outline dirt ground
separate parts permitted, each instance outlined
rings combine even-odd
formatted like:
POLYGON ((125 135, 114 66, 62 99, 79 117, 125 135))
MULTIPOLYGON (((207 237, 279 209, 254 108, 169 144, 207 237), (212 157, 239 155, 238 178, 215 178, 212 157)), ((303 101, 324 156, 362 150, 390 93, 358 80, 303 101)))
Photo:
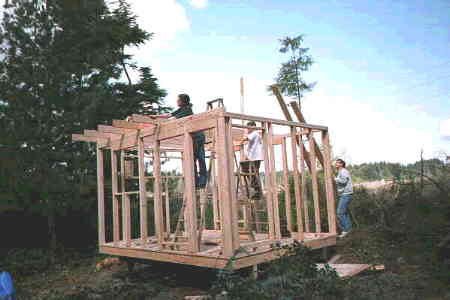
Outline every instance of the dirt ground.
POLYGON ((182 299, 186 296, 203 295, 215 278, 215 271, 180 265, 155 263, 150 265, 144 264, 136 264, 133 270, 129 271, 126 263, 115 264, 96 271, 96 258, 80 260, 76 267, 72 266, 68 269, 62 268, 23 278, 16 278, 17 299, 29 300, 34 299, 69 299, 73 300, 78 299, 157 299, 182 299))

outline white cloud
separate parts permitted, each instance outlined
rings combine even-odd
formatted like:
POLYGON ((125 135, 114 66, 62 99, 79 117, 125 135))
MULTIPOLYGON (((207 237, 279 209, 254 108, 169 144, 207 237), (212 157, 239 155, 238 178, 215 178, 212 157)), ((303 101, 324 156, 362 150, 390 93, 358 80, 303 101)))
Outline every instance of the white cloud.
POLYGON ((178 36, 183 33, 189 32, 190 26, 190 22, 187 16, 185 8, 176 0, 154 0, 150 1, 146 0, 129 0, 133 11, 138 17, 137 21, 140 27, 149 32, 154 33, 153 37, 146 45, 141 47, 138 49, 133 48, 132 53, 136 55, 136 59, 140 61, 148 61, 149 57, 152 53, 175 45, 178 36))
POLYGON ((442 138, 450 139, 450 119, 449 119, 441 122, 440 127, 440 134, 442 138))
POLYGON ((205 8, 207 6, 208 2, 208 0, 191 0, 189 1, 191 5, 197 8, 205 8))

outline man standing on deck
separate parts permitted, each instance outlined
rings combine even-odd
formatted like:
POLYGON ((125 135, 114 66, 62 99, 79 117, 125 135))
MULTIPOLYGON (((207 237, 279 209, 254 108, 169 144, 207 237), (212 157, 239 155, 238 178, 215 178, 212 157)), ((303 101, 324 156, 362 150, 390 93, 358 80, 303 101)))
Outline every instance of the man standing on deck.
MULTIPOLYGON (((247 160, 241 162, 241 166, 244 173, 250 173, 259 174, 259 170, 261 162, 264 158, 263 153, 263 148, 262 139, 258 131, 252 128, 248 128, 247 133, 244 137, 242 141, 248 143, 246 152, 247 160)), ((261 187, 258 175, 251 175, 251 186, 255 192, 252 196, 253 199, 259 199, 261 196, 261 187)), ((247 122, 247 126, 256 127, 256 123, 253 121, 247 122)))
MULTIPOLYGON (((195 177, 195 182, 196 188, 205 188, 207 180, 207 171, 205 159, 205 151, 204 147, 205 141, 205 136, 203 131, 199 131, 192 134, 193 140, 194 166, 195 177)), ((192 105, 190 102, 190 98, 186 93, 178 95, 177 103, 178 109, 171 113, 164 114, 151 116, 151 117, 156 118, 169 118, 173 117, 177 119, 192 115, 193 115, 192 105)))
POLYGON ((350 217, 348 213, 348 206, 352 200, 353 188, 351 176, 349 172, 346 168, 346 164, 344 160, 340 159, 336 159, 336 167, 338 171, 337 177, 335 179, 339 196, 339 202, 337 211, 338 223, 341 229, 341 234, 338 236, 342 238, 347 235, 350 230, 351 232, 352 226, 350 217))

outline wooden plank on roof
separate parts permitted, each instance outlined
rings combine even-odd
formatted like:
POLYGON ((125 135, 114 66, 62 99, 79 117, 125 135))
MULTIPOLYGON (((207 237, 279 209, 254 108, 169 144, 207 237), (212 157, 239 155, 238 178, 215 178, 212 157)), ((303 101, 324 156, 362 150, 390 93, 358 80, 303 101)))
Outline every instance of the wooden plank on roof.
POLYGON ((321 130, 328 130, 328 127, 319 125, 315 125, 311 124, 297 122, 281 120, 277 119, 264 118, 264 117, 253 116, 235 113, 225 112, 224 115, 231 118, 235 119, 248 120, 252 120, 258 122, 269 122, 276 125, 294 126, 304 128, 314 129, 321 130))
POLYGON ((101 132, 94 130, 84 130, 84 134, 85 136, 103 138, 108 139, 112 138, 116 138, 121 136, 120 134, 108 133, 101 132))
MULTIPOLYGON (((183 118, 165 122, 157 129, 157 126, 151 125, 141 129, 138 133, 140 137, 144 138, 148 136, 151 136, 158 132, 158 140, 162 141, 168 139, 184 135, 184 128, 187 127, 188 131, 192 132, 214 128, 216 125, 215 119, 225 110, 221 109, 217 109, 208 112, 190 116, 183 118)), ((129 148, 137 146, 137 134, 131 133, 125 135, 123 138, 111 139, 111 147, 116 150, 129 148)), ((122 121, 131 124, 136 124, 130 122, 122 121)))
POLYGON ((132 116, 131 118, 133 122, 140 123, 145 123, 158 124, 166 121, 168 120, 160 119, 152 118, 152 117, 145 115, 136 114, 132 114, 132 116))
POLYGON ((149 125, 142 123, 136 123, 123 120, 113 120, 112 123, 113 123, 113 127, 119 128, 130 129, 141 129, 145 128, 149 126, 155 126, 152 124, 147 124, 149 125))
POLYGON ((87 136, 80 134, 72 134, 72 141, 76 141, 91 142, 95 143, 100 142, 106 145, 108 142, 108 140, 104 138, 93 137, 91 136, 87 136))
POLYGON ((100 132, 110 133, 121 134, 125 134, 137 131, 134 129, 119 128, 111 126, 105 125, 98 125, 96 129, 100 132))

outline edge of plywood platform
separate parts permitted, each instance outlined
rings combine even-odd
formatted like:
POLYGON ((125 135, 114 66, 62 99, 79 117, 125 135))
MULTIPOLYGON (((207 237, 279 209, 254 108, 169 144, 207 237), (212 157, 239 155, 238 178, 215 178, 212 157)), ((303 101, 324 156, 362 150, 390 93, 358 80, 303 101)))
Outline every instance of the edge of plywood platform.
MULTIPOLYGON (((210 252, 206 251, 194 253, 190 253, 186 251, 176 251, 137 247, 131 247, 115 246, 111 244, 106 244, 100 247, 100 252, 104 254, 159 261, 164 262, 168 262, 206 267, 211 268, 222 269, 226 267, 229 261, 230 257, 222 255, 217 251, 210 252)), ((242 252, 235 257, 233 269, 238 269, 270 261, 278 258, 285 253, 286 250, 282 248, 270 248, 270 242, 277 243, 277 241, 266 240, 262 240, 261 243, 267 242, 263 249, 258 249, 254 252, 242 252)), ((336 245, 336 235, 322 234, 323 235, 315 238, 303 241, 304 245, 313 249, 318 249, 336 245)), ((295 240, 291 238, 287 238, 282 244, 286 245, 286 241, 291 240, 290 244, 295 240)), ((251 242, 246 245, 243 243, 242 248, 251 247, 251 242)))

